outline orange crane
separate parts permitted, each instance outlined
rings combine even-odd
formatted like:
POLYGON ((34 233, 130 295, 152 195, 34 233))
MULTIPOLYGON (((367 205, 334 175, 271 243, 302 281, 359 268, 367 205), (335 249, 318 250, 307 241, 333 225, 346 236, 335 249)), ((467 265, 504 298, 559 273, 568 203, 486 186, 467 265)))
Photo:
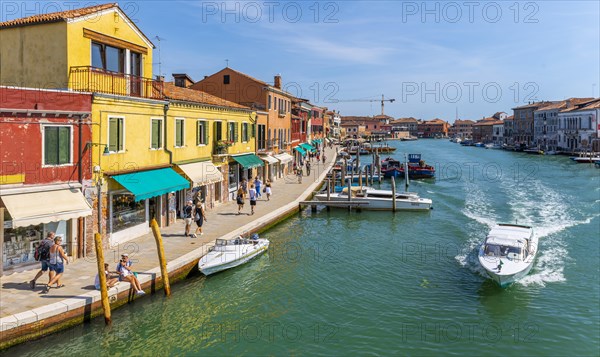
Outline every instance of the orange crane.
POLYGON ((396 100, 394 99, 386 99, 384 95, 382 93, 381 99, 359 99, 343 100, 331 99, 331 101, 335 103, 342 102, 380 102, 381 104, 381 115, 384 115, 384 102, 388 102, 392 103, 396 100))

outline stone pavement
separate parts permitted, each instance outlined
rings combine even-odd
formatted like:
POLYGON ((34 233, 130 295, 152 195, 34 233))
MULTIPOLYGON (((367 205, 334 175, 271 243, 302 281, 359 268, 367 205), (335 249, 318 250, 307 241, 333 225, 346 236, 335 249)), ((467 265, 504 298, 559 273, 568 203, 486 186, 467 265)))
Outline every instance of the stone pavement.
MULTIPOLYGON (((204 235, 196 239, 184 237, 184 222, 180 220, 168 227, 161 228, 169 272, 204 254, 217 238, 228 238, 260 226, 270 217, 282 214, 285 207, 305 196, 317 188, 324 178, 326 168, 331 166, 335 157, 335 149, 326 149, 327 163, 317 165, 313 159, 310 177, 304 176, 301 184, 297 183, 297 178, 291 174, 272 183, 272 196, 268 202, 265 195, 258 200, 254 215, 250 216, 250 206, 247 200, 242 215, 237 215, 237 205, 235 201, 222 204, 206 212, 207 220, 203 227, 204 235)), ((94 280, 97 273, 97 267, 94 257, 86 257, 66 265, 62 282, 65 286, 58 289, 52 288, 48 294, 42 293, 49 276, 44 275, 38 279, 38 285, 35 290, 30 290, 29 283, 39 269, 39 264, 27 270, 0 277, 0 332, 11 326, 34 322, 56 313, 56 302, 64 303, 64 311, 83 306, 84 302, 97 301, 100 292, 94 289, 94 280), (54 304, 52 310, 47 306, 54 304)), ((151 279, 152 274, 160 274, 156 244, 153 235, 149 233, 104 252, 105 259, 111 271, 115 269, 121 254, 127 252, 134 263, 133 267, 139 274, 141 284, 151 279)), ((131 288, 129 283, 121 282, 116 287, 109 290, 109 295, 131 288)))

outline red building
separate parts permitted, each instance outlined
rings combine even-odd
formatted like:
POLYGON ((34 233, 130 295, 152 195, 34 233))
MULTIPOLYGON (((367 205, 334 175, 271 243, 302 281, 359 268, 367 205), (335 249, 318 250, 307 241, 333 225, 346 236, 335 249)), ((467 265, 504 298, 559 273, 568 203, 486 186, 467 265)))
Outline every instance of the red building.
POLYGON ((440 138, 448 136, 448 131, 449 123, 437 118, 429 121, 424 121, 418 124, 418 133, 419 137, 426 138, 440 138))
POLYGON ((91 143, 91 95, 57 90, 21 89, 0 86, 0 158, 0 207, 4 212, 0 222, 4 221, 3 228, 0 232, 0 255, 3 261, 0 270, 8 270, 34 263, 33 254, 37 242, 51 231, 62 237, 67 255, 80 258, 84 253, 85 217, 91 215, 91 208, 81 190, 90 184, 92 172, 91 165, 91 146, 99 143, 91 143))

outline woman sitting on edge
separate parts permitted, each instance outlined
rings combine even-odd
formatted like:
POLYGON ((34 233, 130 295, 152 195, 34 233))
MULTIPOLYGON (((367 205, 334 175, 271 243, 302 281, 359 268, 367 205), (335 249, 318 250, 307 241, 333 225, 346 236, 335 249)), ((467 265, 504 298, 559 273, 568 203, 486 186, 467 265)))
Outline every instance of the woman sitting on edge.
POLYGON ((142 289, 140 284, 138 280, 135 276, 131 269, 132 268, 127 265, 127 261, 125 259, 121 259, 120 263, 118 267, 118 271, 120 275, 120 280, 129 282, 136 291, 137 295, 143 295, 146 293, 142 289))

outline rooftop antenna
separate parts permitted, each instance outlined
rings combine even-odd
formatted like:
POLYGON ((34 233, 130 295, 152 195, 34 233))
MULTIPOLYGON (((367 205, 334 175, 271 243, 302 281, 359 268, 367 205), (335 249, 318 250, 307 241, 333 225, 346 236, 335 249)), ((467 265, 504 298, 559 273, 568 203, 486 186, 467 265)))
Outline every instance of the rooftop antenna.
POLYGON ((157 63, 159 67, 158 74, 160 76, 162 76, 162 71, 161 52, 161 41, 166 40, 165 38, 162 38, 157 35, 155 38, 158 42, 158 61, 157 63))
POLYGON ((226 63, 226 67, 228 68, 229 67, 228 62, 229 64, 229 60, 227 59, 225 59, 226 63))

